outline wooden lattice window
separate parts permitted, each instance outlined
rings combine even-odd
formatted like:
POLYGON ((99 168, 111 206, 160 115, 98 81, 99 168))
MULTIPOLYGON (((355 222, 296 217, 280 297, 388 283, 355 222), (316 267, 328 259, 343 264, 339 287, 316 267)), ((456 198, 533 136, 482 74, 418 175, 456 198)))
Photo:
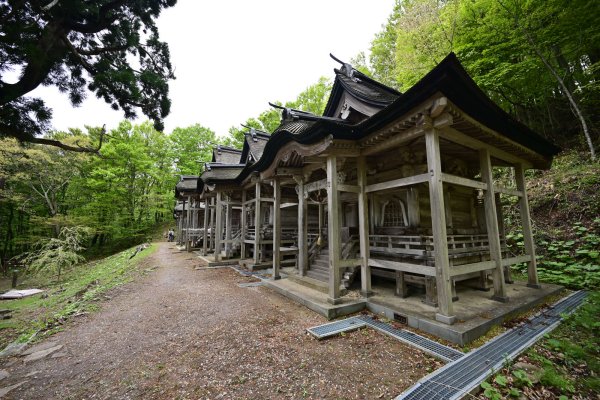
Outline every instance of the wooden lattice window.
POLYGON ((405 207, 401 200, 394 200, 388 202, 384 205, 383 214, 383 221, 382 226, 388 226, 392 227, 401 226, 407 226, 408 224, 405 207))

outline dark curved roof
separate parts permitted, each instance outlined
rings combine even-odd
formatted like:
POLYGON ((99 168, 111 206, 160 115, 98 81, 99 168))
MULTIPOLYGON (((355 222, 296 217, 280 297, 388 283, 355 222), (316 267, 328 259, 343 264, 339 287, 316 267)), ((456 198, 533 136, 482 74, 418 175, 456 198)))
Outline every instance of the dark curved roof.
POLYGON ((249 163, 249 156, 251 155, 253 160, 257 160, 261 158, 266 144, 270 137, 268 133, 253 128, 246 132, 244 136, 244 142, 241 154, 240 163, 249 163))
MULTIPOLYGON (((461 65, 454 53, 450 53, 444 60, 405 93, 401 94, 390 89, 355 71, 353 76, 357 77, 363 82, 356 82, 346 75, 336 77, 337 89, 335 83, 324 116, 318 116, 296 110, 285 110, 286 117, 282 123, 268 139, 259 160, 252 164, 242 165, 229 165, 229 171, 204 173, 198 181, 198 188, 201 192, 201 182, 212 183, 223 182, 240 183, 253 172, 266 170, 274 161, 279 149, 292 141, 303 145, 315 143, 330 135, 335 139, 352 140, 359 140, 397 120, 438 93, 442 94, 467 115, 505 137, 539 154, 549 161, 558 153, 560 149, 512 117, 492 101, 476 84, 461 65), (335 101, 335 97, 341 95, 340 90, 346 90, 373 102, 390 102, 385 108, 359 123, 353 124, 327 114, 335 101)), ((222 169, 225 165, 215 166, 211 169, 222 169)))
POLYGON ((242 151, 228 146, 219 145, 213 149, 213 153, 212 162, 227 164, 239 164, 242 151))
POLYGON ((334 69, 336 76, 329 99, 323 114, 324 116, 333 117, 335 112, 344 92, 349 94, 356 99, 367 104, 381 109, 387 106, 396 100, 402 94, 394 89, 374 80, 357 70, 352 68, 348 73, 350 66, 346 64, 340 69, 334 69))
POLYGON ((196 192, 197 188, 197 184, 198 176, 192 175, 180 175, 180 181, 176 184, 175 191, 175 197, 177 198, 181 195, 185 193, 192 193, 196 192))

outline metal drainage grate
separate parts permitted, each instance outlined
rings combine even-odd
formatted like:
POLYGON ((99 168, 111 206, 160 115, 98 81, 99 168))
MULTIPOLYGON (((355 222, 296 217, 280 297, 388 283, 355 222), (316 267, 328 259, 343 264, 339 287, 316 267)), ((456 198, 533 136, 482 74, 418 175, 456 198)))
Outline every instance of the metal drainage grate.
POLYGON ((368 316, 364 315, 363 316, 355 317, 363 321, 369 326, 381 332, 389 335, 405 343, 418 348, 427 353, 446 362, 454 361, 464 356, 464 353, 407 330, 401 329, 397 329, 390 325, 374 319, 368 316))
POLYGON ((365 322, 353 317, 342 320, 314 327, 307 329, 307 331, 317 338, 322 339, 336 335, 340 333, 355 330, 365 326, 365 322))
POLYGON ((580 290, 545 310, 533 316, 529 320, 497 337, 479 348, 472 351, 461 358, 445 366, 421 380, 414 386, 399 396, 396 400, 405 399, 432 400, 459 399, 476 387, 494 371, 499 370, 508 359, 513 359, 545 334, 553 329, 560 323, 561 315, 571 313, 581 304, 587 294, 580 290))

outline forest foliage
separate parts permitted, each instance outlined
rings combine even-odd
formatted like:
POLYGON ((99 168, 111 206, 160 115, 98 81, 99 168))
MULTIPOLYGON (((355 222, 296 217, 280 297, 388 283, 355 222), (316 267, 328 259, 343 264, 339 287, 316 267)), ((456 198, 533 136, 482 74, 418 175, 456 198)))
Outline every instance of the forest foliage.
POLYGON ((499 105, 526 125, 552 141, 564 147, 583 146, 590 152, 598 145, 600 115, 597 111, 600 105, 600 27, 597 22, 600 18, 600 2, 583 0, 398 0, 387 22, 373 40, 370 55, 370 70, 374 78, 405 92, 449 53, 453 51, 479 86, 499 105), (587 128, 589 138, 584 135, 583 122, 587 128))

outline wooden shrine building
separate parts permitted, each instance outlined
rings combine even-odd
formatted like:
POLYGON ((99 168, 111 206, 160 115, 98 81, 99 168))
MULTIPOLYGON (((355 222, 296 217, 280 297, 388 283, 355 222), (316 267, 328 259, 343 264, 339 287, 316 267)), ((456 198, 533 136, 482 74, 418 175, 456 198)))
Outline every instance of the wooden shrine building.
MULTIPOLYGON (((222 147, 216 149, 211 163, 207 163, 197 182, 197 197, 187 197, 193 204, 204 203, 202 250, 204 254, 213 253, 215 259, 232 258, 251 259, 255 265, 270 263, 275 281, 282 275, 321 282, 327 289, 327 300, 331 305, 342 302, 345 288, 359 286, 362 298, 368 298, 379 290, 371 282, 395 282, 395 295, 402 298, 424 292, 424 302, 435 309, 435 320, 445 324, 455 323, 454 301, 459 301, 455 287, 462 285, 492 290, 492 299, 509 303, 510 265, 528 263, 528 286, 539 288, 525 180, 525 170, 548 168, 559 149, 511 117, 489 99, 466 73, 454 54, 450 55, 404 94, 373 80, 344 63, 335 71, 335 80, 324 114, 319 116, 299 110, 283 109, 281 125, 271 134, 248 129, 242 151, 222 147), (520 254, 506 247, 502 212, 506 203, 518 207, 525 245, 520 254), (500 184, 493 179, 496 169, 505 169, 513 178, 500 184)), ((187 181, 182 178, 180 196, 188 196, 187 181)))

